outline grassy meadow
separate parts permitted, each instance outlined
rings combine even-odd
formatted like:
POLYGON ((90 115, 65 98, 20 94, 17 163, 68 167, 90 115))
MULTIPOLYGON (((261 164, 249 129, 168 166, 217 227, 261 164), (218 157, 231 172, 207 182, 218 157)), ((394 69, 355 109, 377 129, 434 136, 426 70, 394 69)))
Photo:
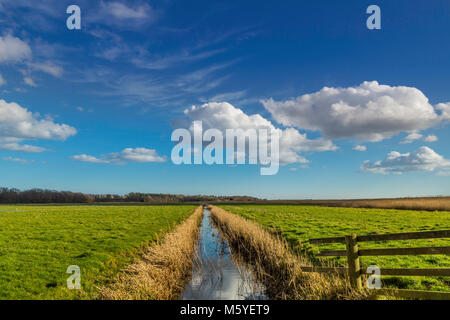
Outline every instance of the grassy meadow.
POLYGON ((0 207, 0 300, 5 299, 89 299, 96 298, 99 286, 109 283, 120 269, 131 263, 141 249, 156 240, 164 233, 172 229, 192 214, 196 206, 22 206, 18 205, 10 206, 1 206, 0 207), (81 269, 81 280, 82 290, 67 290, 66 281, 70 275, 65 272, 69 265, 78 265, 81 269))
MULTIPOLYGON (((387 209, 371 209, 326 207, 291 205, 220 205, 224 209, 257 222, 266 228, 282 235, 295 248, 301 242, 305 251, 312 257, 322 249, 346 249, 344 244, 310 245, 306 240, 313 238, 340 236, 352 233, 360 235, 375 233, 387 233, 438 230, 450 229, 450 212, 444 211, 414 211, 387 209)), ((421 256, 395 256, 361 257, 362 266, 375 265, 392 268, 450 268, 450 255, 423 255, 421 256)), ((450 291, 450 279, 446 277, 382 277, 385 286, 400 288, 450 291)), ((425 240, 363 242, 359 243, 361 249, 373 248, 417 247, 438 246, 450 246, 450 239, 431 239, 425 240)), ((345 262, 345 257, 337 257, 335 258, 326 258, 339 265, 345 262)))

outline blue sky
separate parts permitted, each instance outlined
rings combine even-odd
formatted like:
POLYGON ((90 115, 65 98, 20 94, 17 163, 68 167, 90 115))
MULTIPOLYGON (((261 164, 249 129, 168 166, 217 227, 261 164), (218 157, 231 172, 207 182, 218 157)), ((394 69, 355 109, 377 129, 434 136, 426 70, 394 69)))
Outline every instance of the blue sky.
POLYGON ((169 0, 151 1, 48 1, 0 0, 0 185, 24 189, 35 187, 96 193, 127 193, 133 191, 167 193, 231 195, 249 195, 267 198, 340 198, 448 195, 450 188, 450 128, 449 55, 450 3, 443 1, 176 1, 169 0), (169 140, 175 124, 181 117, 186 121, 202 120, 222 129, 228 124, 258 127, 261 121, 283 131, 280 172, 273 176, 261 176, 258 165, 175 166, 169 157, 174 144, 169 140), (381 30, 368 30, 366 9, 371 3, 381 7, 381 30), (66 8, 75 3, 81 8, 81 30, 68 30, 66 8), (203 112, 192 112, 191 105, 203 112))

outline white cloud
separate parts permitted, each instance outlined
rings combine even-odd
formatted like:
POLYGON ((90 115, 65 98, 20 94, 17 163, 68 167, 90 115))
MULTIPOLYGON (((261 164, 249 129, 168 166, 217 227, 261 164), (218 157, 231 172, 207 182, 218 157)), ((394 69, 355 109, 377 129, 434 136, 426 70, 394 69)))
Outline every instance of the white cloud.
POLYGON ((110 15, 117 19, 148 19, 150 16, 153 9, 147 4, 143 4, 134 8, 126 6, 125 4, 118 2, 108 2, 106 3, 102 3, 102 11, 106 14, 110 15))
POLYGON ((436 105, 436 108, 441 111, 441 115, 443 119, 448 120, 450 120, 450 102, 446 102, 448 103, 440 103, 436 105))
POLYGON ((28 67, 28 71, 22 71, 26 76, 24 79, 25 83, 30 86, 36 86, 32 78, 28 74, 34 71, 44 72, 58 78, 63 75, 63 68, 49 61, 45 62, 32 62, 32 50, 28 44, 20 39, 11 35, 7 35, 3 37, 0 37, 0 63, 24 63, 28 67))
POLYGON ((9 103, 0 99, 0 149, 29 152, 41 152, 46 150, 35 146, 19 144, 24 140, 34 140, 38 139, 55 140, 65 140, 69 137, 77 133, 76 129, 65 124, 56 124, 53 120, 48 118, 44 119, 40 119, 38 115, 32 113, 14 102, 9 103))
POLYGON ((82 162, 97 163, 120 164, 131 162, 145 163, 158 162, 163 162, 167 161, 166 157, 157 155, 157 151, 153 149, 139 148, 127 148, 122 151, 118 153, 111 153, 101 158, 84 154, 72 156, 71 159, 82 162))
POLYGON ((32 163, 35 161, 33 160, 27 160, 19 158, 9 157, 3 157, 2 160, 4 161, 15 162, 23 164, 27 164, 32 163))
POLYGON ((31 112, 15 103, 8 103, 4 100, 0 100, 0 137, 9 137, 25 139, 41 139, 64 140, 71 136, 76 134, 76 129, 65 124, 56 124, 50 119, 38 119, 38 116, 31 113, 31 112))
POLYGON ((438 137, 435 135, 428 135, 425 139, 424 137, 424 141, 427 142, 434 142, 438 141, 438 137))
POLYGON ((63 72, 63 68, 54 64, 51 62, 46 62, 44 63, 29 63, 28 66, 32 69, 36 71, 39 71, 44 72, 58 78, 62 76, 63 72))
POLYGON ((286 126, 294 126, 301 129, 319 131, 328 138, 344 138, 355 137, 362 140, 374 142, 389 138, 401 132, 413 132, 431 127, 443 120, 450 119, 450 103, 437 105, 435 109, 429 102, 427 97, 419 90, 413 87, 380 85, 377 81, 363 82, 360 86, 344 88, 333 88, 325 87, 317 92, 300 96, 294 99, 280 102, 270 99, 261 102, 276 121, 286 126), (440 109, 441 115, 435 112, 440 109))
POLYGON ((104 160, 96 158, 96 157, 84 154, 80 154, 82 155, 76 155, 71 157, 71 159, 82 162, 95 163, 111 163, 107 160, 104 160))
POLYGON ((310 152, 335 151, 338 148, 329 140, 320 138, 320 139, 311 140, 304 134, 293 128, 288 128, 283 130, 275 127, 270 121, 258 114, 248 115, 241 110, 226 102, 211 102, 200 106, 193 106, 184 112, 188 119, 174 121, 173 126, 177 128, 182 127, 193 129, 192 122, 197 121, 202 121, 204 131, 211 128, 221 130, 224 134, 227 129, 240 129, 244 130, 253 129, 270 129, 276 131, 280 134, 280 162, 283 164, 298 163, 306 163, 309 161, 299 153, 310 152))
POLYGON ((110 26, 116 26, 125 29, 134 29, 153 23, 157 20, 158 16, 157 10, 153 9, 148 3, 142 2, 139 4, 134 6, 116 1, 102 1, 97 11, 98 12, 89 12, 86 17, 86 21, 89 23, 99 23, 110 26))
POLYGON ((429 135, 425 137, 421 134, 417 132, 414 132, 406 136, 404 140, 399 143, 404 144, 408 144, 418 140, 422 140, 426 142, 434 142, 438 140, 438 137, 434 135, 429 135))
MULTIPOLYGON (((10 139, 4 139, 0 138, 0 150, 5 150, 21 152, 38 153, 42 152, 47 151, 46 149, 41 147, 24 144, 21 144, 16 142, 12 142, 8 141, 10 139)), ((20 139, 17 141, 21 141, 20 139)))
POLYGON ((404 140, 399 143, 404 144, 408 144, 413 142, 413 141, 421 139, 423 136, 422 134, 415 132, 412 133, 406 136, 404 140))
POLYGON ((132 149, 134 148, 127 148, 119 153, 115 153, 111 154, 112 158, 121 160, 129 162, 139 162, 143 163, 148 162, 165 162, 166 158, 158 155, 154 149, 138 148, 132 149))
POLYGON ((21 62, 28 59, 31 59, 32 53, 31 49, 28 44, 23 41, 22 40, 11 35, 7 35, 0 38, 0 63, 14 63, 21 62))
POLYGON ((24 83, 28 85, 29 86, 33 87, 37 87, 37 85, 31 77, 25 77, 24 79, 24 83))
POLYGON ((215 102, 230 101, 242 99, 247 93, 245 90, 241 90, 243 91, 230 92, 219 94, 216 95, 209 99, 208 100, 208 101, 215 102))
POLYGON ((450 173, 450 161, 446 159, 428 147, 423 146, 411 153, 402 154, 396 151, 390 152, 385 159, 386 160, 373 162, 366 160, 361 166, 361 171, 366 172, 381 174, 400 174, 413 171, 440 171, 439 175, 450 173))
POLYGON ((362 145, 356 145, 353 149, 353 150, 358 151, 359 151, 363 152, 367 150, 367 147, 362 145))

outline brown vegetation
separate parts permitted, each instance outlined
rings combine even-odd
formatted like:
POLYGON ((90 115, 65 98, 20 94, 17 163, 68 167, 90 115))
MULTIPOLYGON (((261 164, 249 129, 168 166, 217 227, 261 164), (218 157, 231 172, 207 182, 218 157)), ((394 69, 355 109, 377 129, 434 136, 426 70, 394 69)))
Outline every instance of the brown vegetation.
POLYGON ((367 291, 357 292, 351 288, 346 278, 333 274, 306 273, 301 271, 301 266, 312 266, 311 262, 305 257, 293 253, 286 241, 268 232, 258 225, 217 207, 211 206, 210 210, 214 221, 232 246, 255 267, 257 276, 267 287, 270 298, 275 299, 301 300, 332 299, 362 299, 367 297, 367 291))
POLYGON ((109 300, 172 300, 177 299, 184 288, 186 281, 191 273, 194 253, 197 243, 200 224, 203 212, 202 207, 198 207, 192 215, 172 232, 165 235, 161 243, 148 248, 141 254, 142 259, 129 266, 118 275, 112 284, 100 288, 100 299, 109 300))
POLYGON ((312 205, 316 205, 336 207, 368 208, 393 209, 417 210, 434 211, 450 211, 450 197, 424 197, 422 198, 406 198, 384 199, 371 199, 349 200, 282 200, 266 201, 262 203, 275 204, 289 204, 312 205))

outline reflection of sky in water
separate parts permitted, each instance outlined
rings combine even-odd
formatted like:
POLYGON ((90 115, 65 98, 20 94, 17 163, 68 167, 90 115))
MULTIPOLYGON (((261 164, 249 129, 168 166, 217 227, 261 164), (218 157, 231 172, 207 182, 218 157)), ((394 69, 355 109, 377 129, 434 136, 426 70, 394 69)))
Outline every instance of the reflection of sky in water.
POLYGON ((182 295, 182 299, 193 300, 251 300, 266 299, 263 286, 259 284, 257 284, 251 271, 242 266, 237 266, 231 255, 230 249, 227 241, 221 237, 221 236, 212 224, 209 211, 205 209, 204 216, 201 227, 199 244, 198 248, 199 252, 199 261, 195 262, 191 281, 186 286, 185 291, 182 295))

